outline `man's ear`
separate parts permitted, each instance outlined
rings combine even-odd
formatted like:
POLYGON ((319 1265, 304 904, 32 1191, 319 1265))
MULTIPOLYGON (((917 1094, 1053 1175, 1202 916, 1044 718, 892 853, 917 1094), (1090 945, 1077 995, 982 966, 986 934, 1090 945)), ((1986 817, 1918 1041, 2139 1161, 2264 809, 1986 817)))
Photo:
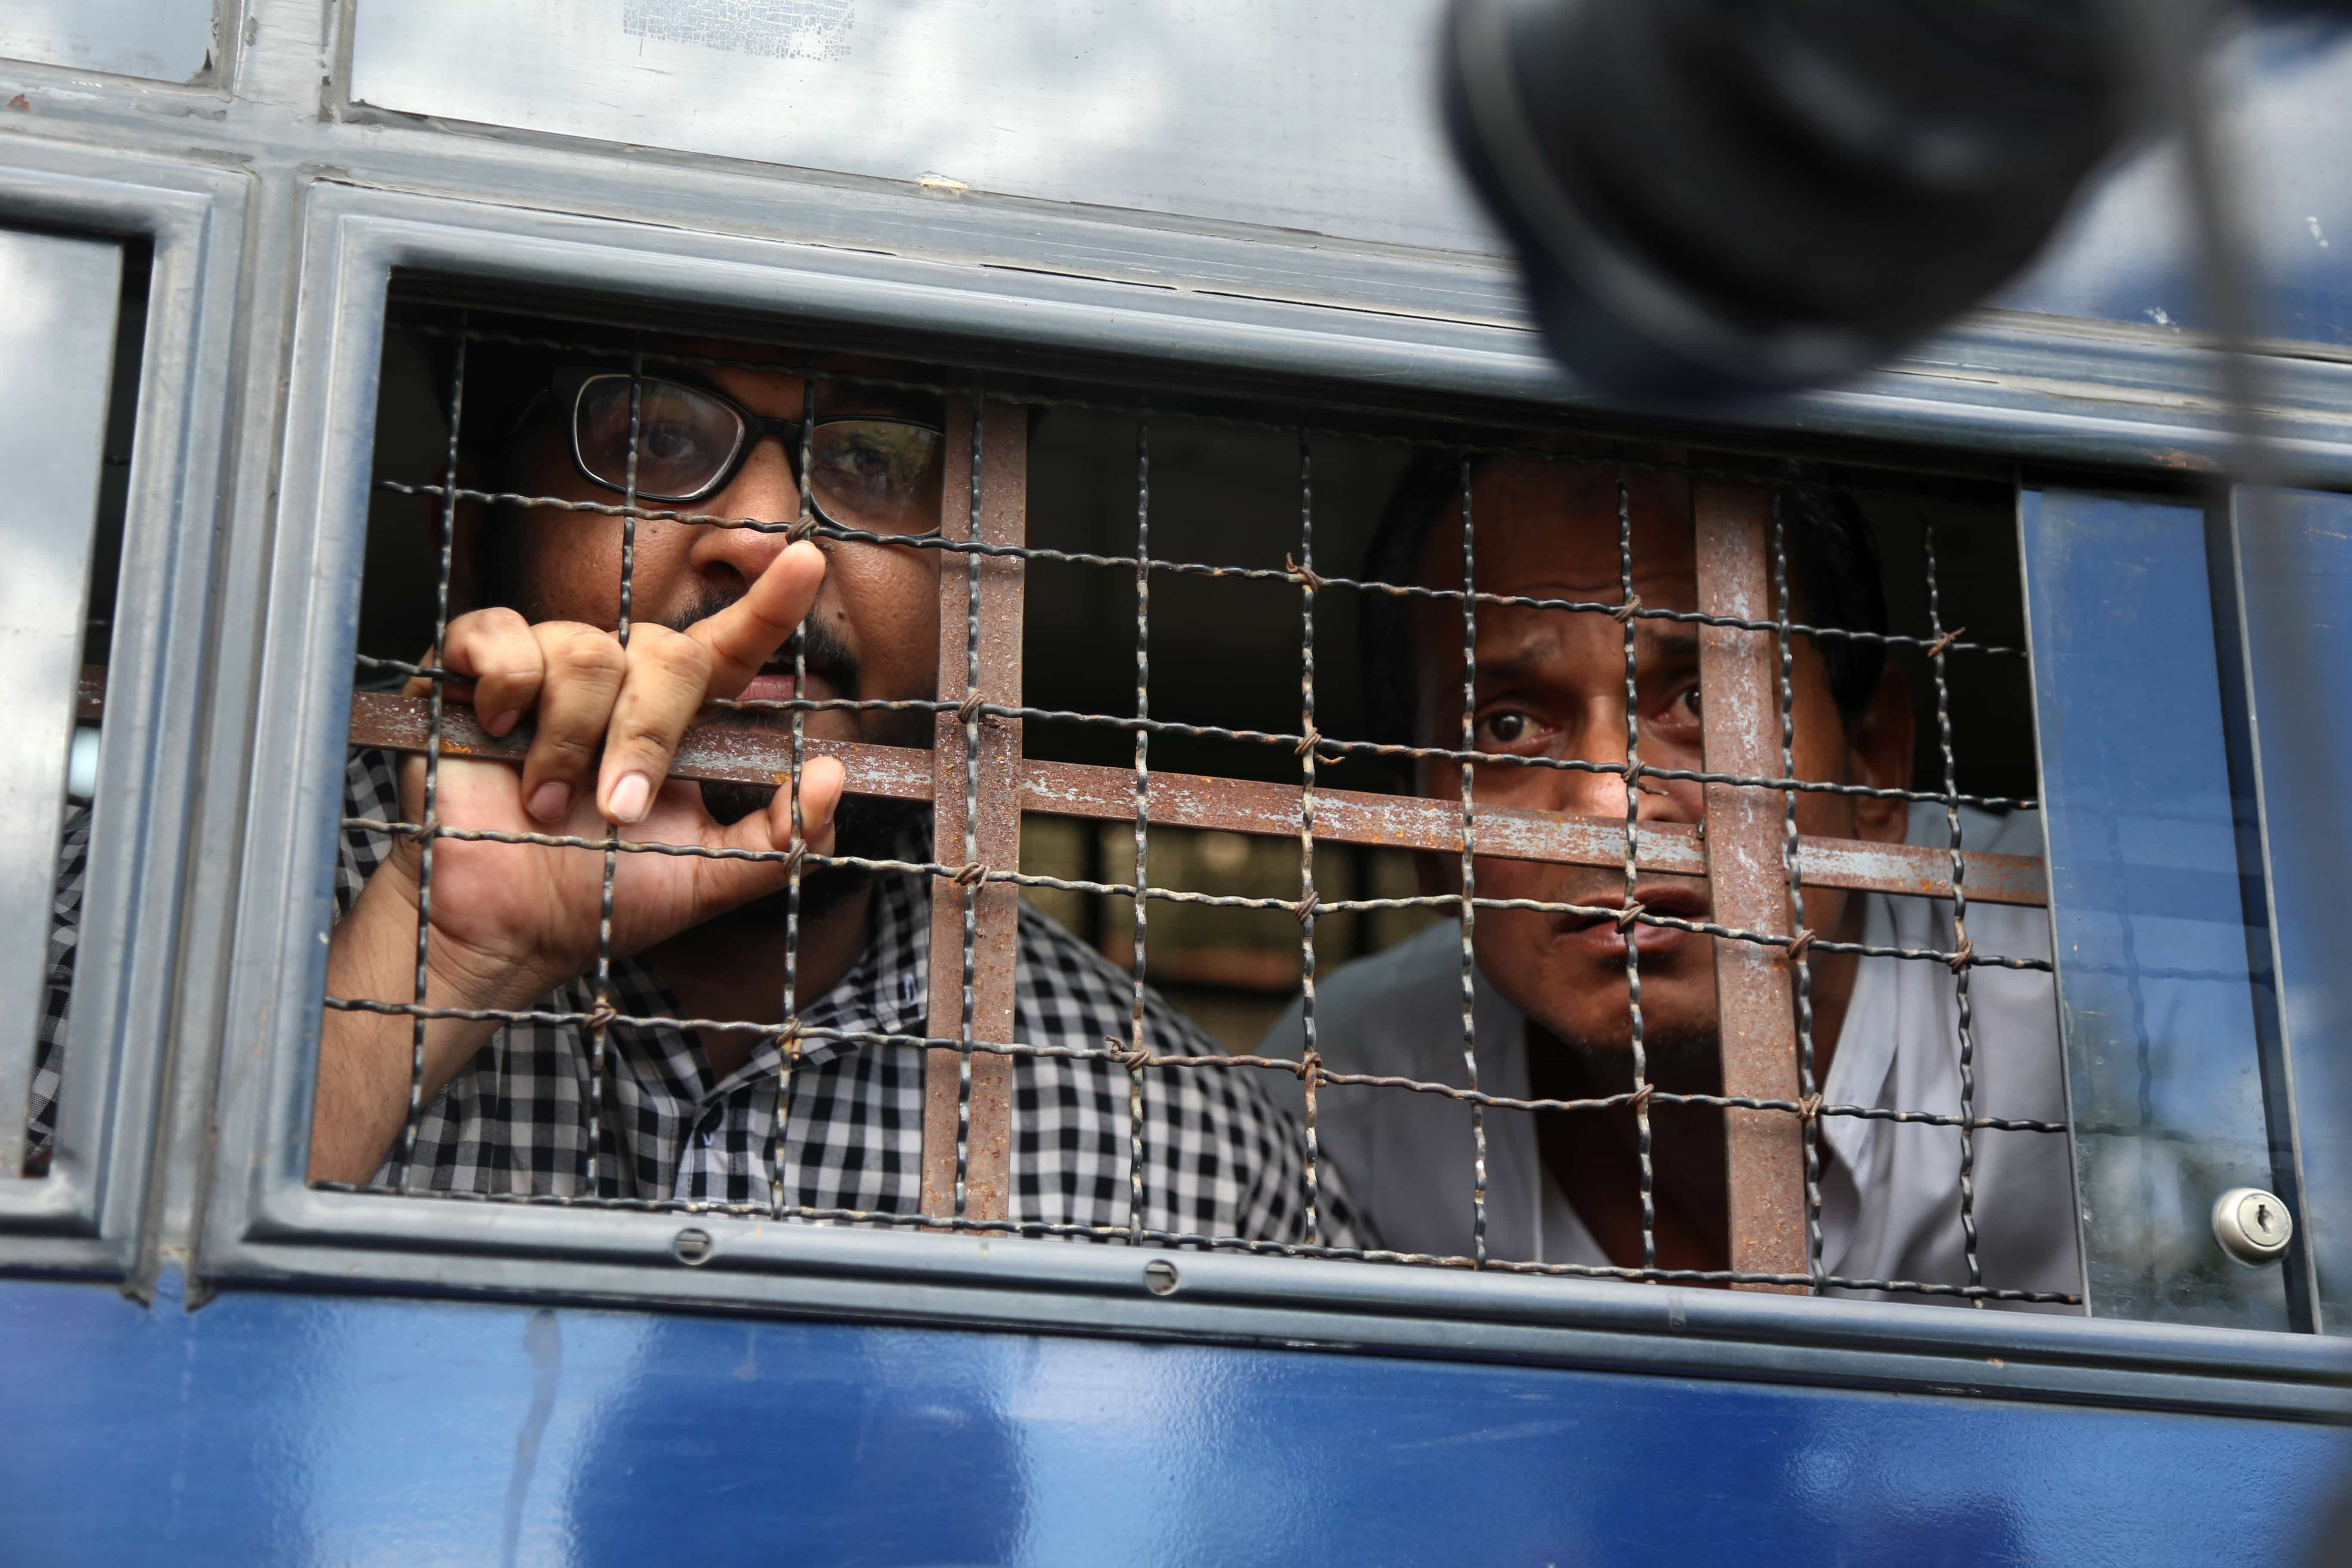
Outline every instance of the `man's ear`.
MULTIPOLYGON (((1916 742, 1916 720, 1905 671, 1891 660, 1884 666, 1878 685, 1864 710, 1847 726, 1850 782, 1884 789, 1906 789, 1911 787, 1916 742)), ((1899 799, 1854 797, 1855 830, 1859 837, 1885 843, 1901 843, 1907 831, 1908 803, 1899 799)))

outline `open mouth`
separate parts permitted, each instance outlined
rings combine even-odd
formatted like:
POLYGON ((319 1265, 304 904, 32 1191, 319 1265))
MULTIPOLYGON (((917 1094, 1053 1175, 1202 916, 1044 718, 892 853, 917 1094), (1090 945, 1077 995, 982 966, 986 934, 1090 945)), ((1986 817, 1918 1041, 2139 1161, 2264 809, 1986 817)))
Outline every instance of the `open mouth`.
MULTIPOLYGON (((1612 952, 1622 951, 1626 933, 1631 935, 1637 950, 1645 955, 1699 937, 1677 927, 1634 921, 1627 932, 1620 932, 1618 913, 1561 914, 1556 917, 1556 930, 1568 940, 1612 952)), ((1707 921, 1711 913, 1711 903, 1703 889, 1677 882, 1636 883, 1633 900, 1643 913, 1696 922, 1707 921)), ((1622 889, 1577 900, 1590 907, 1622 911, 1626 904, 1622 889)))
MULTIPOLYGON (((793 659, 788 654, 769 660, 739 694, 740 700, 760 701, 789 700, 798 694, 793 659)), ((833 695, 832 688, 822 676, 812 670, 807 679, 807 696, 821 700, 833 695)))

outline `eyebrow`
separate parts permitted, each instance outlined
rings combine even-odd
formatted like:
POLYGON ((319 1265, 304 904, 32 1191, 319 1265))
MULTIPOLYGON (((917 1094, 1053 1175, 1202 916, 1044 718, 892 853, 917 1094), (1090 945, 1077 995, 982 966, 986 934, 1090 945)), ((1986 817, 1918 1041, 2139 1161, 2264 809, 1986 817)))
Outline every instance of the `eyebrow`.
MULTIPOLYGON (((1556 645, 1539 641, 1527 644, 1507 655, 1473 660, 1474 678, 1480 683, 1505 684, 1540 678, 1555 660, 1556 645)), ((1653 634, 1643 634, 1653 656, 1674 661, 1696 661, 1699 652, 1696 629, 1671 623, 1653 634)))
POLYGON ((1475 659, 1473 667, 1475 679, 1481 687, 1490 682, 1503 684, 1533 679, 1538 676, 1546 666, 1553 662, 1539 647, 1524 646, 1520 650, 1501 658, 1475 659))
MULTIPOLYGON (((818 399, 819 420, 837 415, 877 414, 943 425, 944 400, 934 395, 841 380, 820 373, 812 378, 822 387, 847 390, 845 398, 838 389, 829 396, 821 389, 818 399)), ((648 379, 667 380, 705 390, 738 403, 743 400, 734 392, 691 363, 648 358, 645 374, 648 379)), ((798 375, 800 372, 781 364, 771 374, 798 375)))
POLYGON ((1668 658, 1689 658, 1697 657, 1699 650, 1699 638, 1696 629, 1686 625, 1670 624, 1659 627, 1649 638, 1658 653, 1668 658))

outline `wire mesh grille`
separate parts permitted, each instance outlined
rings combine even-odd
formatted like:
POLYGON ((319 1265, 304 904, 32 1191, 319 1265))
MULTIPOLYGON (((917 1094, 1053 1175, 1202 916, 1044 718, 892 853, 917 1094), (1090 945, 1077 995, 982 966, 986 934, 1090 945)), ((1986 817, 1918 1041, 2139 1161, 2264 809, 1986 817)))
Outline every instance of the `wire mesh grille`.
POLYGON ((1460 586, 1327 574, 1316 552, 1318 445, 1362 432, 1272 419, 1234 421, 1296 440, 1297 536, 1282 567, 1223 565, 1153 555, 1153 432, 1170 418, 1141 399, 1055 396, 974 377, 884 375, 838 363, 692 352, 650 334, 622 341, 521 332, 444 316, 409 325, 446 350, 447 440, 437 476, 380 475, 378 488, 435 508, 433 649, 447 644, 463 506, 618 523, 617 642, 631 638, 639 525, 648 521, 938 554, 943 670, 962 675, 930 695, 810 697, 807 633, 788 642, 792 698, 709 700, 705 719, 786 725, 687 737, 677 776, 799 781, 817 753, 845 756, 852 791, 933 801, 941 826, 929 858, 814 853, 795 799, 790 844, 763 851, 634 837, 608 818, 596 835, 484 830, 444 820, 444 757, 519 758, 520 742, 490 733, 446 689, 459 677, 434 653, 416 662, 362 657, 362 675, 404 683, 407 697, 362 692, 354 702, 353 743, 424 753, 415 820, 349 816, 344 829, 415 841, 417 868, 413 986, 407 997, 327 996, 330 1012, 405 1018, 410 1038, 405 1117, 375 1182, 319 1185, 423 1196, 923 1228, 1612 1279, 2067 1304, 2077 1296, 1987 1285, 1978 1243, 1973 1172, 1979 1138, 2063 1136, 2063 1121, 1979 1114, 1969 976, 1979 968, 2049 972, 2046 959, 1977 951, 1967 936, 1970 883, 2011 904, 2038 902, 2038 878, 1965 843, 1961 810, 2033 811, 2032 799, 1962 791, 1953 734, 1951 661, 2023 657, 1945 625, 1933 527, 1923 535, 1926 635, 1809 624, 1795 615, 1790 542, 1778 509, 1748 534, 1750 567, 1773 588, 1767 616, 1643 604, 1636 588, 1636 477, 1771 490, 1756 469, 1619 454, 1612 459, 1618 581, 1612 596, 1550 596, 1482 589, 1475 547, 1479 466, 1528 449, 1441 430, 1416 442, 1454 465, 1460 586), (675 1017, 632 1011, 615 987, 615 907, 624 859, 641 855, 762 861, 785 866, 781 1019, 675 1017), (601 866, 588 1005, 488 1008, 431 1005, 436 844, 484 842, 596 856, 601 866), (1479 1086, 1478 921, 1507 912, 1608 924, 1622 942, 1631 1087, 1591 1096, 1503 1095, 1479 1086), (437 1021, 575 1030, 589 1057, 576 1181, 509 1192, 420 1185, 414 1178, 419 1128, 439 1087, 428 1079, 427 1029, 437 1021), (757 1124, 765 1199, 630 1194, 609 1059, 616 1029, 740 1036, 777 1047, 773 1113, 757 1124), (1286 1076, 1300 1091, 1298 1226, 1281 1237, 1215 1234, 1149 1222, 1146 1089, 1165 1074, 1286 1076), (1458 920, 1461 1083, 1333 1069, 1318 1047, 1317 921, 1402 910, 1458 920), (628 468, 616 501, 584 500, 469 482, 461 439, 471 358, 523 347, 614 367, 628 380, 628 468), (1785 1267, 1732 1268, 1661 1267, 1652 1112, 1664 1107, 1759 1114, 1801 1141, 1802 1246, 1785 1267), (1600 1265, 1496 1257, 1489 1245, 1488 1114, 1601 1115, 1631 1114, 1638 1164, 1639 1258, 1600 1265), (1841 1118, 1956 1130, 1965 1283, 1838 1277, 1823 1268, 1823 1121, 1841 1118), (1146 969, 1153 904, 1286 913, 1297 920, 1300 1055, 1155 1048, 1146 969), (798 378, 797 510, 777 518, 652 501, 638 489, 646 387, 678 369, 798 378), (1156 718, 1150 702, 1153 580, 1200 578, 1278 585, 1297 594, 1301 679, 1295 731, 1156 718), (1639 932, 1680 931, 1770 957, 1793 1037, 1793 1095, 1675 1090, 1652 1079, 1639 932), (1335 1225, 1330 1165, 1318 1134, 1320 1100, 1331 1088, 1441 1099, 1468 1109, 1469 1168, 1427 1177, 1461 1185, 1473 1242, 1459 1256, 1386 1248, 1335 1225), (952 947, 931 952, 929 1026, 920 1031, 835 1028, 803 1018, 803 876, 831 867, 923 879, 952 920, 952 947), (793 1202, 782 1172, 804 1053, 821 1043, 899 1058, 927 1076, 920 1212, 793 1202), (1956 979, 1958 1112, 1824 1101, 1816 1064, 1814 963, 1827 957, 1947 966, 1956 979), (1335 592, 1458 610, 1463 639, 1458 742, 1412 743, 1328 734, 1318 726, 1317 606, 1335 592), (1532 754, 1481 747, 1477 663, 1482 615, 1529 612, 1612 621, 1622 660, 1622 755, 1532 754), (990 1109, 988 1077, 1021 1058, 1099 1063, 1124 1083, 1124 1217, 1096 1224, 1018 1215, 997 1172, 1024 1157, 1003 1101, 990 1109), (1134 584, 1132 711, 1086 711, 990 699, 1005 683, 983 655, 988 616, 1020 616, 1019 574, 1039 563, 1120 574, 1134 584), (1941 779, 1928 790, 1800 775, 1799 649, 1844 642, 1908 651, 1931 671, 1941 779), (1669 766, 1643 759, 1643 634, 1685 626, 1766 647, 1778 708, 1778 771, 1669 766), (862 386, 939 399, 951 452, 939 528, 917 535, 845 525, 816 506, 813 442, 829 397, 862 386), (1070 406, 1132 420, 1134 552, 1113 554, 1033 546, 1018 531, 1023 500, 987 489, 1028 414, 1070 406), (1043 889, 1132 905, 1125 1027, 1013 1035, 1010 1003, 991 1004, 992 964, 1009 1000, 1015 931, 1008 903, 992 919, 988 898, 1043 889), (1724 790, 1779 805, 1767 842, 1789 919, 1742 924, 1645 908, 1636 895, 1649 874, 1703 875, 1725 847, 1713 803, 1724 790), (1297 897, 1220 894, 1153 882, 1150 836, 1171 815, 1186 825, 1297 839, 1297 897), (1125 880, 1025 872, 988 833, 992 812, 1052 809, 1131 827, 1132 868, 1125 880), (1806 927, 1806 890, 1832 885, 1950 900, 1956 941, 1948 948, 1850 940, 1806 927), (1806 797, 1941 806, 1949 841, 1924 857, 1899 847, 1827 846, 1799 832, 1806 797), (1404 845, 1451 861, 1454 888, 1404 896, 1323 896, 1317 857, 1334 844, 1404 845), (1589 903, 1481 892, 1481 866, 1498 851, 1525 860, 1538 839, 1561 857, 1622 875, 1618 900, 1589 903), (1522 769, 1616 781, 1622 820, 1535 821, 1480 797, 1522 769), (1164 736, 1295 754, 1295 787, 1155 772, 1151 744, 1164 736), (825 712, 929 718, 938 738, 929 759, 812 738, 808 721, 825 712), (1359 759, 1452 773, 1456 796, 1381 801, 1323 784, 1318 768, 1359 759), (1127 733, 1131 770, 1020 762, 1022 724, 1127 733), (1710 791, 1699 825, 1652 825, 1643 803, 1678 784, 1710 791), (1014 537, 991 537, 991 507, 1009 508, 1014 537))

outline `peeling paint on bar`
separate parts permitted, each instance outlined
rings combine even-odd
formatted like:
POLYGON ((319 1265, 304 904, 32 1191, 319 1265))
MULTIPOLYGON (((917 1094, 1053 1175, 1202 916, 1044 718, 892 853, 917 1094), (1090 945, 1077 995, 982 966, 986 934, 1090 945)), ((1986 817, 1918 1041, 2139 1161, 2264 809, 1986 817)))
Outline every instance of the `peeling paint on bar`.
MULTIPOLYGON (((944 1218, 992 1221, 1009 1217, 1013 1059, 1001 1054, 931 1048, 927 1053, 922 1152, 922 1214, 944 1218)), ((969 888, 940 876, 932 884, 928 1026, 931 1037, 1009 1041, 1013 1030, 1019 889, 1001 881, 969 888)), ((976 863, 1008 871, 1019 865, 1021 726, 1017 721, 988 716, 969 726, 960 712, 945 709, 935 715, 935 752, 920 753, 935 808, 934 857, 941 864, 976 863)), ((1016 706, 1021 700, 1024 563, 1017 558, 969 556, 944 563, 940 574, 940 697, 959 703, 973 684, 986 702, 1016 706)), ((975 440, 971 398, 949 400, 940 511, 943 536, 1017 547, 1025 538, 1025 407, 990 401, 975 440)))
MULTIPOLYGON (((1790 1276, 1809 1271, 1802 1123, 1786 1112, 1728 1109, 1724 1111, 1732 1268, 1736 1272, 1790 1276)), ((1787 1103, 1799 1098, 1797 1041, 1790 967, 1776 950, 1749 942, 1717 939, 1713 945, 1724 1094, 1787 1103)), ((1780 936, 1791 935, 1789 888, 1783 859, 1784 798, 1778 791, 1710 783, 1704 788, 1709 879, 1715 919, 1727 926, 1780 936)), ((1700 682, 1708 696, 1702 717, 1706 769, 1744 776, 1771 775, 1780 762, 1776 642, 1773 634, 1708 625, 1700 630, 1700 682)), ((1769 499, 1761 489, 1707 482, 1694 486, 1699 607, 1710 615, 1755 620, 1770 616, 1769 499)), ((1804 1286, 1736 1283, 1734 1289, 1804 1294, 1804 1286)))
MULTIPOLYGON (((1153 772, 1153 824, 1283 837, 1296 834, 1298 789, 1294 785, 1153 772)), ((1317 837, 1320 840, 1419 850, 1459 850, 1458 806, 1452 802, 1318 788, 1317 837)), ((1801 849, 1806 884, 1911 896, 1949 898, 1949 855, 1943 848, 1808 837, 1801 849)), ((1611 867, 1622 864, 1623 827, 1619 819, 1487 807, 1479 811, 1480 856, 1611 867)), ((1022 765, 1020 798, 1023 812, 1120 822, 1133 817, 1133 776, 1128 769, 1027 760, 1022 765)), ((781 784, 789 775, 789 741, 784 735, 727 726, 701 726, 688 731, 673 768, 675 777, 781 784)), ((843 760, 851 793, 908 800, 932 799, 933 756, 929 751, 809 739, 807 752, 843 760)), ((2046 878, 2038 858, 1970 851, 1965 857, 1970 900, 2035 907, 2046 903, 2046 878)), ((352 743, 403 751, 423 750, 425 717, 423 700, 362 692, 353 698, 352 743)), ((1667 825, 1641 830, 1639 865, 1662 873, 1704 875, 1708 868, 1704 847, 1693 827, 1667 825)), ((520 760, 528 747, 528 731, 502 740, 489 737, 461 706, 445 715, 445 750, 485 758, 520 760)), ((86 690, 84 717, 96 714, 86 690)))

